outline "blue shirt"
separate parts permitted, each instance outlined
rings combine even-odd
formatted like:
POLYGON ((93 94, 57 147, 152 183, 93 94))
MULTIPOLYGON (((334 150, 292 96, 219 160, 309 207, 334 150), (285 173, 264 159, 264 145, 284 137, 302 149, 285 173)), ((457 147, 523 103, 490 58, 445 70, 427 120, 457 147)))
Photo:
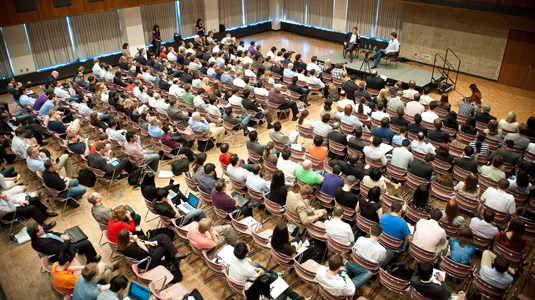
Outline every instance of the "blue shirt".
POLYGON ((234 80, 229 74, 225 73, 224 72, 221 76, 221 82, 231 84, 233 84, 233 80, 234 80))
POLYGON ((87 281, 83 276, 80 276, 77 281, 74 288, 72 300, 92 300, 97 298, 100 293, 101 285, 91 281, 87 281))
MULTIPOLYGON (((397 144, 402 145, 403 140, 408 138, 402 136, 398 134, 399 135, 395 135, 392 139, 392 143, 396 143, 397 144)), ((410 147, 409 148, 410 150, 410 147)))
POLYGON ((27 160, 28 167, 32 172, 36 172, 39 171, 44 172, 45 170, 44 163, 47 159, 44 158, 39 155, 37 157, 33 159, 34 158, 28 157, 27 160))
POLYGON ((48 100, 42 105, 42 106, 39 111, 39 115, 43 117, 47 115, 49 110, 53 110, 55 107, 54 103, 52 101, 48 100))
POLYGON ((189 127, 194 131, 199 132, 208 132, 210 129, 210 127, 207 121, 206 120, 202 121, 194 121, 191 117, 188 122, 189 127))
POLYGON ((387 140, 391 143, 393 138, 395 134, 392 130, 386 127, 384 127, 380 126, 373 129, 371 133, 374 135, 386 140, 387 140))
POLYGON ((324 177, 323 183, 321 188, 321 192, 322 192, 329 195, 335 198, 335 194, 337 187, 343 187, 344 185, 344 179, 343 179, 336 175, 331 173, 326 173, 324 177))
MULTIPOLYGON (((389 235, 398 239, 405 241, 405 237, 411 234, 410 230, 406 222, 402 219, 396 216, 389 214, 385 214, 380 219, 379 223, 382 227, 384 232, 389 235)), ((404 242, 400 248, 401 250, 404 246, 404 242)))
POLYGON ((50 120, 48 123, 48 128, 52 131, 62 134, 66 133, 67 128, 62 122, 53 120, 50 120))
POLYGON ((163 130, 158 127, 160 126, 149 126, 148 128, 148 132, 151 137, 160 138, 161 138, 163 134, 163 130))
POLYGON ((471 257, 473 256, 476 251, 476 246, 472 245, 465 244, 464 247, 461 247, 457 239, 452 239, 450 242, 450 258, 454 261, 462 264, 469 265, 471 257))

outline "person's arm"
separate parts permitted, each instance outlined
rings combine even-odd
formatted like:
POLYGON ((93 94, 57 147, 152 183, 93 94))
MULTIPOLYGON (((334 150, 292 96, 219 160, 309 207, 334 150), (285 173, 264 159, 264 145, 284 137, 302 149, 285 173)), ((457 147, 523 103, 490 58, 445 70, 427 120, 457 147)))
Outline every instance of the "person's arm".
POLYGON ((380 220, 383 214, 383 210, 381 206, 376 212, 378 216, 378 217, 380 220))
POLYGON ((126 214, 127 220, 128 218, 128 223, 125 224, 127 224, 126 229, 132 232, 134 232, 136 228, 136 225, 133 220, 129 211, 127 211, 126 214))
POLYGON ((360 210, 360 203, 358 200, 355 208, 355 213, 358 214, 360 210))
POLYGON ((167 204, 172 208, 175 213, 174 218, 176 218, 180 217, 180 213, 178 211, 175 205, 174 205, 169 197, 167 197, 166 200, 167 204))
POLYGON ((144 242, 139 239, 137 235, 133 235, 133 239, 135 243, 136 243, 138 247, 142 249, 144 251, 148 253, 149 253, 148 249, 144 243, 144 242))
POLYGON ((69 266, 68 269, 68 271, 74 272, 78 271, 82 271, 84 267, 85 266, 69 266))
POLYGON ((218 240, 219 236, 214 232, 213 227, 210 227, 209 231, 208 229, 208 233, 210 234, 210 237, 215 244, 217 245, 219 243, 218 240))

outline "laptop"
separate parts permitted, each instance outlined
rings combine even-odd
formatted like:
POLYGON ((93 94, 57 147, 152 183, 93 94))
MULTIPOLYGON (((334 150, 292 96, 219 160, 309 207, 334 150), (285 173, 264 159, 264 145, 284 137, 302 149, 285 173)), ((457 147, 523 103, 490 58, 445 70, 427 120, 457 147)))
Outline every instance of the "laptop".
POLYGON ((130 286, 127 297, 124 298, 124 300, 149 300, 150 294, 150 290, 144 287, 138 283, 134 281, 130 281, 130 286))
POLYGON ((70 238, 71 243, 75 243, 86 240, 88 238, 79 227, 80 226, 75 226, 71 228, 65 230, 65 234, 67 234, 70 238))
POLYGON ((199 203, 199 198, 190 192, 189 196, 188 197, 188 201, 177 206, 178 209, 186 214, 187 214, 196 209, 199 203))

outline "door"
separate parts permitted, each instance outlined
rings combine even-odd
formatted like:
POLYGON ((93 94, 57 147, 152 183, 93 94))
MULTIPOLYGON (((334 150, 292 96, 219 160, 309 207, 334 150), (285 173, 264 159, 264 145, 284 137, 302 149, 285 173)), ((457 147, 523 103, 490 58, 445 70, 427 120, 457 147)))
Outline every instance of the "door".
POLYGON ((535 90, 535 56, 534 52, 535 48, 535 32, 530 32, 514 30, 510 30, 505 52, 502 63, 500 74, 498 81, 500 83, 529 90, 535 90))

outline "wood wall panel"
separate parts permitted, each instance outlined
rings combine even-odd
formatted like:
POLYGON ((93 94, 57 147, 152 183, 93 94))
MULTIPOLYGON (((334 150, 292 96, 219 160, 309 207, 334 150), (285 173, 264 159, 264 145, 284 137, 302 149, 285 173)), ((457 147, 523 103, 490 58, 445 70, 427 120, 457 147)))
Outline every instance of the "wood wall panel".
POLYGON ((140 6, 159 3, 170 2, 173 0, 104 0, 96 2, 90 2, 87 0, 73 0, 72 5, 60 7, 54 7, 53 0, 35 0, 36 10, 33 11, 17 13, 15 7, 15 0, 2 0, 2 8, 0 11, 0 27, 33 22, 69 16, 92 13, 116 9, 140 6))

